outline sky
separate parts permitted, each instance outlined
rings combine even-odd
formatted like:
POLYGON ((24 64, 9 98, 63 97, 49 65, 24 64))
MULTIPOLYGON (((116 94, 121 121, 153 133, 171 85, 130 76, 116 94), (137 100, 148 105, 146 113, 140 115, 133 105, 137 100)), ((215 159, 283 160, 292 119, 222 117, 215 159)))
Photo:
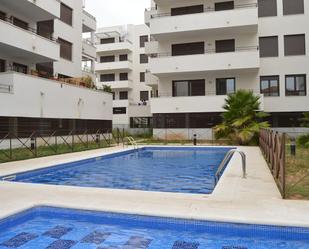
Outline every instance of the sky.
POLYGON ((144 9, 150 7, 150 0, 86 0, 86 10, 97 18, 97 23, 99 28, 102 27, 106 27, 118 25, 129 24, 140 24, 144 23, 144 9))

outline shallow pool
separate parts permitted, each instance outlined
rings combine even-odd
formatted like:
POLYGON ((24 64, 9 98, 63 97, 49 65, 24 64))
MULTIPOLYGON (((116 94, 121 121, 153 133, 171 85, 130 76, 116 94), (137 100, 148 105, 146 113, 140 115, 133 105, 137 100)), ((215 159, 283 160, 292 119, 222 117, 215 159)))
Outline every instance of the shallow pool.
POLYGON ((128 249, 309 249, 309 229, 302 228, 253 225, 247 225, 201 221, 184 220, 178 219, 106 213, 44 207, 37 207, 0 221, 0 249, 16 248, 25 249, 128 249))
POLYGON ((17 175, 15 181, 33 183, 80 186, 85 187, 93 187, 123 189, 129 189, 151 191, 193 193, 201 193, 208 194, 212 192, 215 186, 215 173, 224 157, 231 148, 219 147, 148 147, 133 151, 117 153, 106 156, 56 166, 45 169, 28 172, 17 175))

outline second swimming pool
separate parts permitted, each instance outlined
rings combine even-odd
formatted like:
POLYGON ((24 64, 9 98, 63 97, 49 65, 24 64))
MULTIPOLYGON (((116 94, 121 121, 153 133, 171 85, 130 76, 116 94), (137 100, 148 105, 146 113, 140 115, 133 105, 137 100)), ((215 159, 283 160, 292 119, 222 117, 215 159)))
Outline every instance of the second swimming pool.
POLYGON ((135 151, 128 151, 61 165, 19 174, 16 177, 15 181, 21 182, 47 184, 79 186, 84 187, 92 187, 152 191, 190 193, 199 193, 208 194, 212 192, 215 186, 215 173, 226 154, 231 148, 220 147, 146 147, 135 151))

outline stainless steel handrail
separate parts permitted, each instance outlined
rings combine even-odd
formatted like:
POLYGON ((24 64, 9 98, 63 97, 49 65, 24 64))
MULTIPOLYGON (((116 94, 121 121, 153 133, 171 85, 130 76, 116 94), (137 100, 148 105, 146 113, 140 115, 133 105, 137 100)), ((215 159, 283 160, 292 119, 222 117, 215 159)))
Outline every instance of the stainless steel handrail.
POLYGON ((243 174, 242 178, 246 178, 247 174, 246 165, 246 156, 244 152, 237 149, 231 149, 226 155, 225 157, 220 164, 220 165, 217 170, 215 174, 215 184, 217 184, 219 180, 220 176, 220 175, 226 164, 232 157, 237 151, 240 155, 242 159, 242 168, 243 174))

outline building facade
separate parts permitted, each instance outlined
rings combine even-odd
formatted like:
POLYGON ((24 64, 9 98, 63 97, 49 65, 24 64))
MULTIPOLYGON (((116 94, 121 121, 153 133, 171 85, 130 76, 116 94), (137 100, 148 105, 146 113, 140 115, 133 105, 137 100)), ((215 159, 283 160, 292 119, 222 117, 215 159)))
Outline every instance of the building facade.
POLYGON ((149 26, 151 39, 146 45, 146 52, 149 56, 149 68, 153 78, 153 82, 158 82, 158 98, 151 99, 151 111, 153 115, 154 135, 160 137, 192 138, 193 134, 197 134, 201 138, 212 138, 211 128, 221 121, 222 106, 227 95, 241 89, 251 90, 260 97, 261 109, 270 114, 270 120, 271 126, 288 129, 301 126, 299 120, 303 112, 309 111, 308 87, 309 61, 308 51, 309 43, 309 2, 302 0, 239 0, 231 1, 197 0, 191 1, 154 0, 151 4, 151 8, 145 11, 145 23, 149 26))
POLYGON ((145 53, 145 44, 149 39, 149 28, 145 25, 129 25, 125 26, 118 26, 102 28, 98 29, 96 34, 97 58, 96 71, 98 87, 110 86, 113 94, 113 126, 116 128, 130 129, 131 132, 136 132, 140 129, 149 129, 152 125, 152 116, 150 110, 150 99, 153 93, 151 87, 147 85, 146 73, 148 68, 148 57, 145 53))
POLYGON ((83 0, 39 0, 35 1, 23 0, 3 0, 0 4, 0 29, 2 33, 0 40, 0 130, 1 137, 10 132, 18 136, 27 136, 36 130, 41 135, 48 135, 57 130, 64 134, 74 130, 84 130, 111 129, 112 123, 112 95, 92 88, 91 82, 81 78, 85 75, 82 70, 82 61, 88 59, 93 67, 96 54, 94 45, 91 40, 86 42, 82 40, 82 33, 89 33, 90 38, 94 38, 94 33, 96 29, 96 20, 83 9, 83 0))

